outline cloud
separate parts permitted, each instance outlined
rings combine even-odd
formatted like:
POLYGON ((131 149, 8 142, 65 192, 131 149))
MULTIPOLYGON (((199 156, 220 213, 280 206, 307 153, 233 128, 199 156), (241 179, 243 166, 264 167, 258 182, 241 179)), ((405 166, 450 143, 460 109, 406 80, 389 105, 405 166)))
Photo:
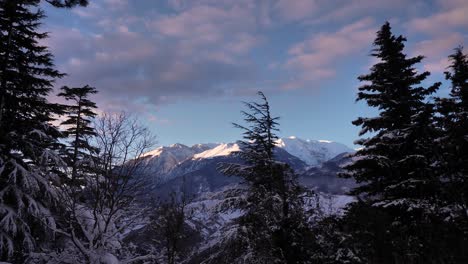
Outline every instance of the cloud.
POLYGON ((144 18, 136 18, 134 14, 119 13, 119 17, 112 19, 117 11, 105 13, 104 6, 123 2, 115 0, 106 0, 104 4, 100 3, 93 12, 100 15, 85 17, 94 22, 93 30, 73 29, 58 26, 50 27, 51 37, 46 42, 56 56, 60 69, 70 75, 59 81, 58 85, 74 85, 79 86, 87 84, 95 86, 100 92, 98 97, 100 105, 106 108, 113 109, 120 107, 140 111, 146 111, 157 105, 168 103, 183 98, 197 98, 241 93, 235 87, 244 87, 243 83, 255 80, 256 67, 248 57, 249 52, 263 42, 262 36, 255 33, 257 22, 250 9, 237 5, 233 5, 222 7, 199 5, 190 6, 171 14, 158 13, 144 18))
POLYGON ((442 58, 438 60, 432 60, 423 64, 424 68, 424 70, 434 73, 440 73, 446 71, 450 63, 448 59, 449 58, 442 58))
POLYGON ((450 10, 445 12, 442 12, 427 18, 419 18, 412 20, 409 24, 409 28, 412 30, 432 34, 436 34, 448 28, 453 27, 460 27, 468 25, 468 16, 466 15, 468 12, 468 7, 462 7, 464 8, 450 10))
MULTIPOLYGON (((86 8, 77 8, 66 14, 72 16, 67 25, 58 24, 57 16, 49 28, 52 38, 44 41, 55 54, 57 65, 70 76, 59 81, 56 85, 94 85, 100 90, 99 103, 108 108, 130 108, 136 111, 148 111, 177 100, 249 95, 260 88, 282 93, 284 89, 298 89, 309 87, 312 82, 318 86, 322 86, 321 80, 331 79, 347 72, 338 72, 342 64, 361 58, 365 60, 378 27, 384 20, 397 21, 391 25, 409 30, 411 51, 429 57, 424 61, 426 69, 441 71, 445 66, 447 53, 467 38, 460 27, 468 25, 466 19, 460 12, 468 13, 466 0, 416 0, 408 4, 408 0, 246 0, 173 0, 155 1, 95 0, 86 8), (435 6, 437 11, 429 10, 435 6)), ((367 66, 363 62, 359 67, 367 66)))
POLYGON ((467 34, 462 34, 460 30, 468 27, 468 18, 466 15, 468 12, 468 2, 464 0, 436 0, 433 4, 433 12, 429 15, 422 17, 416 17, 411 19, 406 23, 406 27, 409 33, 423 35, 425 39, 416 43, 413 48, 415 55, 423 54, 427 58, 424 62, 424 69, 433 72, 444 72, 449 64, 447 57, 453 50, 456 47, 463 44, 467 39, 467 34))
POLYGON ((167 15, 160 18, 149 23, 149 27, 157 33, 163 34, 165 37, 172 38, 181 43, 182 52, 192 53, 194 49, 206 48, 210 47, 210 50, 222 50, 228 56, 235 54, 242 54, 247 52, 258 43, 260 38, 254 35, 256 24, 255 16, 247 9, 237 5, 227 8, 223 8, 211 6, 196 6, 175 15, 167 15))
POLYGON ((448 53, 463 42, 464 37, 459 33, 447 33, 449 34, 444 34, 441 38, 426 40, 421 41, 415 44, 414 49, 416 53, 421 54, 430 59, 437 57, 441 55, 448 56, 448 53))
POLYGON ((312 18, 309 22, 313 24, 322 23, 327 23, 339 21, 344 21, 352 19, 361 18, 364 16, 368 16, 372 13, 374 16, 378 16, 382 21, 387 20, 391 20, 393 16, 393 12, 396 11, 402 16, 407 13, 413 13, 426 3, 420 0, 413 0, 410 5, 407 0, 394 0, 390 1, 386 0, 350 0, 343 4, 337 4, 338 1, 325 1, 321 3, 322 11, 318 17, 312 18))
POLYGON ((293 72, 297 73, 292 81, 286 84, 283 88, 290 89, 296 89, 301 88, 309 82, 333 77, 336 73, 336 62, 356 53, 367 50, 374 36, 376 30, 372 18, 365 18, 349 25, 343 27, 335 32, 317 34, 303 41, 292 46, 289 50, 290 57, 285 64, 285 68, 293 72))
POLYGON ((309 16, 319 10, 320 5, 319 5, 318 1, 312 0, 279 0, 275 6, 276 11, 278 12, 281 18, 291 21, 296 20, 301 20, 309 16))
POLYGON ((420 32, 428 34, 437 34, 445 32, 454 28, 464 27, 468 26, 468 16, 466 15, 468 12, 468 2, 459 0, 451 0, 443 1, 439 0, 437 4, 441 7, 435 10, 442 10, 434 13, 429 16, 425 17, 418 17, 410 20, 407 24, 407 28, 411 31, 416 32, 420 32))
POLYGON ((444 72, 449 64, 447 57, 452 52, 454 48, 462 44, 464 40, 464 36, 462 34, 455 32, 451 32, 440 35, 436 38, 421 41, 416 43, 413 48, 413 55, 423 55, 427 58, 423 62, 425 70, 433 72, 444 72))
POLYGON ((104 1, 107 5, 108 6, 112 9, 117 10, 121 10, 127 8, 129 4, 128 1, 129 0, 104 0, 104 1))

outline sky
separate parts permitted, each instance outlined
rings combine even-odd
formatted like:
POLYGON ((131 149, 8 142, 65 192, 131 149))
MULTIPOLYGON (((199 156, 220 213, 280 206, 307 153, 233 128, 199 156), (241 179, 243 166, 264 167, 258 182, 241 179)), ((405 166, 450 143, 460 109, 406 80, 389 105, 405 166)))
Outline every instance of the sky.
MULTIPOLYGON (((377 111, 355 100, 359 83, 356 76, 367 73, 375 60, 370 55, 375 33, 385 21, 390 21, 394 34, 407 36, 406 51, 409 56, 422 55, 426 57, 417 69, 433 73, 426 83, 443 81, 443 74, 448 64, 447 57, 455 47, 468 43, 468 0, 206 0, 91 0, 88 7, 62 10, 44 6, 47 17, 42 28, 49 33, 49 38, 43 41, 55 56, 56 67, 69 75, 57 81, 56 87, 93 85, 100 92, 94 98, 101 111, 125 111, 136 116, 156 134, 160 145, 177 143, 190 144, 213 142, 232 142, 241 138, 241 131, 233 127, 232 122, 242 123, 243 101, 256 101, 256 91, 263 91, 270 102, 273 114, 280 117, 280 137, 293 135, 305 139, 323 139, 341 142, 353 148, 360 129, 350 122, 360 116, 374 116, 377 111)), ((445 82, 438 94, 445 96, 449 91, 445 82)))

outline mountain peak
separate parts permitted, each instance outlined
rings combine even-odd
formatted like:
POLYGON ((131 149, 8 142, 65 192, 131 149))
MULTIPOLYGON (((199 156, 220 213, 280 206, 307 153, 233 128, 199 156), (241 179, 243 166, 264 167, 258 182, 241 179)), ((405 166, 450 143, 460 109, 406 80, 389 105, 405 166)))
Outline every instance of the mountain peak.
POLYGON ((240 151, 240 146, 236 143, 223 143, 211 149, 209 149, 205 151, 194 155, 192 159, 200 159, 211 158, 221 156, 227 156, 233 152, 240 151))
POLYGON ((277 146, 285 150, 291 154, 299 158, 311 166, 316 166, 328 160, 329 160, 342 153, 348 152, 352 152, 353 150, 343 144, 327 140, 311 140, 309 139, 305 140, 298 138, 295 136, 291 136, 286 138, 281 138, 276 141, 277 146))
POLYGON ((174 143, 176 144, 172 144, 168 147, 173 148, 187 148, 189 147, 185 145, 180 143, 174 143))
MULTIPOLYGON (((178 143, 167 146, 163 146, 142 155, 148 157, 160 166, 167 168, 188 159, 196 160, 201 159, 209 159, 221 156, 227 156, 234 152, 241 150, 238 142, 236 143, 218 143, 196 144, 190 147, 183 144, 178 143)), ((340 154, 348 152, 353 152, 354 150, 340 143, 334 142, 327 140, 305 140, 292 135, 288 137, 279 139, 275 142, 278 148, 282 149, 301 160, 310 166, 317 166, 335 157, 340 154)))

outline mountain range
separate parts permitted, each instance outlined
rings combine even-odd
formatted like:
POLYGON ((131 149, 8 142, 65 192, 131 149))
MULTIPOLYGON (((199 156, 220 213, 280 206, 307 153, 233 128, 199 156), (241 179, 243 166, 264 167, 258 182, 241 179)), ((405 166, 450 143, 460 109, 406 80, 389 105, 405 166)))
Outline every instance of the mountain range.
MULTIPOLYGON (((184 211, 190 216, 184 221, 184 233, 189 234, 181 245, 182 263, 195 264, 209 255, 211 251, 223 238, 223 234, 229 233, 233 220, 243 213, 240 209, 225 207, 233 196, 239 195, 236 190, 244 188, 240 178, 223 175, 218 168, 222 163, 239 163, 243 162, 234 153, 242 150, 242 144, 236 143, 220 143, 198 144, 191 146, 176 144, 160 147, 145 154, 143 158, 147 166, 143 176, 147 182, 149 198, 164 201, 174 192, 179 196, 181 190, 189 200, 184 211)), ((348 154, 355 151, 343 144, 322 140, 305 140, 294 137, 289 137, 276 140, 275 158, 279 161, 288 163, 298 176, 298 180, 303 186, 316 191, 311 205, 319 205, 324 214, 340 214, 343 207, 355 199, 351 196, 345 194, 356 184, 350 179, 344 179, 337 176, 343 166, 351 161, 348 154)), ((159 231, 152 229, 143 218, 136 228, 130 230, 125 238, 126 243, 131 243, 141 250, 149 250, 151 245, 147 241, 154 237, 163 236, 159 231)))
MULTIPOLYGON (((185 191, 194 196, 198 196, 206 192, 213 192, 221 189, 231 184, 240 183, 240 178, 226 176, 219 172, 218 168, 221 163, 237 163, 241 162, 233 153, 242 151, 240 142, 233 143, 211 143, 188 146, 181 144, 175 144, 168 146, 162 146, 143 155, 146 166, 144 177, 149 182, 154 194, 158 197, 166 197, 169 192, 179 190, 183 187, 185 191)), ((289 164, 295 171, 301 183, 306 186, 324 192, 342 194, 354 184, 351 180, 342 179, 337 177, 342 165, 349 161, 347 154, 355 151, 341 143, 323 140, 305 140, 293 136, 276 140, 277 147, 275 153, 276 159, 289 164)))

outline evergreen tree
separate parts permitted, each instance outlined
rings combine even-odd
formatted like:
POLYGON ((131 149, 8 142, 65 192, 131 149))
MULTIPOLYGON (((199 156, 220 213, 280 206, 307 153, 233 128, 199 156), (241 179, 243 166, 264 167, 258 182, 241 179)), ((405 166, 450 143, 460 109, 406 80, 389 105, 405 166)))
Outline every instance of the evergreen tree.
POLYGON ((242 151, 238 152, 239 157, 243 160, 245 164, 234 164, 224 165, 223 172, 229 175, 239 176, 243 178, 248 187, 245 210, 245 214, 238 219, 239 229, 234 243, 226 248, 227 251, 238 251, 233 253, 224 251, 224 256, 232 254, 235 263, 286 263, 309 263, 312 247, 309 243, 312 237, 304 212, 304 202, 300 196, 304 191, 298 184, 295 174, 288 165, 275 160, 274 154, 277 126, 278 118, 271 116, 269 103, 263 93, 259 92, 262 103, 244 103, 251 112, 242 112, 249 127, 233 124, 244 131, 244 141, 240 143, 242 151))
MULTIPOLYGON (((54 150, 57 144, 57 139, 60 135, 57 129, 50 124, 53 115, 59 112, 59 107, 48 102, 46 98, 52 88, 55 78, 59 78, 64 75, 54 69, 52 58, 46 47, 40 45, 39 41, 47 37, 47 34, 38 32, 40 22, 44 17, 44 13, 39 7, 40 0, 0 0, 0 7, 0 192, 0 260, 6 260, 10 259, 20 262, 22 257, 34 248, 37 244, 36 237, 46 241, 47 236, 40 235, 40 231, 49 226, 54 226, 54 221, 48 209, 49 201, 54 197, 54 192, 51 186, 55 170, 60 161, 54 150)), ((73 1, 69 1, 67 5, 71 7, 73 1)))
POLYGON ((425 232, 431 231, 432 212, 437 201, 439 183, 434 164, 435 159, 433 141, 437 132, 434 126, 434 106, 429 101, 429 96, 437 90, 441 83, 436 83, 427 88, 422 87, 421 83, 429 76, 429 72, 417 73, 415 65, 421 62, 422 56, 407 58, 403 51, 406 39, 402 36, 393 36, 389 22, 386 22, 377 33, 372 55, 380 60, 371 68, 371 72, 358 78, 366 83, 359 88, 357 100, 363 100, 370 106, 379 109, 379 116, 371 118, 360 117, 352 123, 363 128, 359 135, 362 136, 370 132, 371 136, 357 140, 356 143, 364 147, 354 155, 355 161, 346 167, 347 171, 343 176, 354 178, 360 185, 352 191, 362 201, 352 204, 348 214, 348 222, 356 222, 352 217, 366 214, 365 210, 376 210, 375 218, 367 219, 368 226, 356 226, 355 235, 361 237, 362 248, 366 247, 364 258, 369 263, 417 263, 431 260, 431 256, 438 252, 429 250, 431 241, 427 242, 423 237, 425 232), (369 228, 369 230, 363 230, 358 227, 369 228), (365 244, 366 239, 369 243, 365 244))
POLYGON ((467 261, 468 255, 463 248, 468 247, 468 59, 467 55, 463 53, 463 48, 458 46, 453 54, 449 56, 450 64, 449 69, 446 73, 446 78, 451 84, 450 98, 438 98, 437 103, 439 115, 438 121, 442 132, 437 141, 440 150, 439 169, 441 178, 445 211, 444 217, 448 218, 450 224, 454 227, 452 240, 455 242, 451 247, 456 255, 467 261))
POLYGON ((62 92, 57 95, 63 97, 68 101, 72 101, 74 104, 65 106, 65 111, 67 119, 60 124, 66 127, 65 135, 72 140, 71 141, 67 150, 67 159, 68 163, 71 168, 71 184, 76 186, 79 174, 79 170, 86 171, 85 163, 81 162, 86 160, 86 157, 91 155, 97 151, 94 147, 90 145, 89 138, 96 135, 94 129, 91 125, 92 120, 97 114, 93 111, 97 108, 95 103, 88 99, 89 95, 97 93, 96 89, 87 85, 83 87, 72 88, 65 86, 61 88, 62 92))

